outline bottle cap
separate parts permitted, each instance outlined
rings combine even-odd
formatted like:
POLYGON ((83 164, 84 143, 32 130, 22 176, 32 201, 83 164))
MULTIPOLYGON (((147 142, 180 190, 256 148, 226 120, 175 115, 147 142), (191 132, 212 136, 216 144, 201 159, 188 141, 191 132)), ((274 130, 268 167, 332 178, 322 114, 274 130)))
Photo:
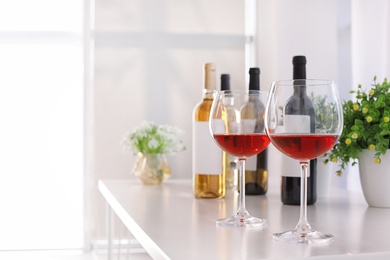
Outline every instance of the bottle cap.
POLYGON ((304 56, 294 56, 292 61, 293 65, 293 79, 306 79, 306 57, 304 56))
POLYGON ((249 81, 249 90, 260 90, 260 81, 259 77, 260 73, 260 69, 258 67, 254 67, 249 69, 249 76, 250 74, 249 81))
POLYGON ((252 75, 260 74, 260 69, 257 67, 253 67, 255 68, 250 68, 249 70, 249 74, 252 75))
POLYGON ((215 83, 216 85, 216 81, 215 77, 216 77, 215 73, 216 67, 214 63, 206 63, 204 66, 204 88, 207 89, 212 90, 216 89, 215 83))
POLYGON ((306 64, 306 57, 304 56, 294 56, 293 59, 293 64, 306 64))
POLYGON ((216 67, 214 63, 207 63, 204 65, 204 69, 207 70, 211 70, 215 71, 216 67))
POLYGON ((221 90, 230 90, 230 75, 228 74, 221 74, 221 90))

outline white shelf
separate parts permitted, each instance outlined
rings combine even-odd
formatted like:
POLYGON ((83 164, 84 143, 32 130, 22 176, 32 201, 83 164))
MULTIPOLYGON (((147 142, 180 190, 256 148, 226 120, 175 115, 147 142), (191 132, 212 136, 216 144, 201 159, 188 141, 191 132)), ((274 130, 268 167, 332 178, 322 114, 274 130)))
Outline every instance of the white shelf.
POLYGON ((272 233, 288 230, 295 226, 299 217, 299 206, 284 206, 280 201, 279 193, 275 191, 269 191, 266 196, 246 196, 246 206, 250 213, 257 217, 268 219, 269 223, 268 227, 264 229, 223 228, 215 226, 215 221, 220 218, 233 215, 237 207, 237 194, 229 194, 223 199, 195 199, 192 192, 192 180, 176 180, 172 179, 159 186, 146 186, 137 181, 109 180, 99 180, 99 189, 110 206, 153 259, 297 259, 312 256, 316 259, 390 259, 390 209, 384 209, 368 207, 361 193, 334 189, 328 199, 320 198, 314 206, 308 206, 308 218, 313 227, 319 231, 331 233, 336 237, 331 244, 319 246, 309 245, 293 245, 274 242, 272 238, 272 233))

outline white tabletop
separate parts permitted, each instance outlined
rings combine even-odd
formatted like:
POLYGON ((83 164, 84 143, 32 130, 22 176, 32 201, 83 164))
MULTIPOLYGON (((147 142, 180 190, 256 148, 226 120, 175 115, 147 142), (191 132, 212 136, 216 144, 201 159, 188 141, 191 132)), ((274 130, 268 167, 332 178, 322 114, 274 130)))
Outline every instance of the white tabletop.
POLYGON ((229 193, 225 199, 195 199, 192 192, 192 180, 168 180, 165 184, 154 186, 147 186, 137 181, 111 180, 99 180, 99 189, 106 200, 134 236, 154 259, 299 259, 304 257, 313 256, 317 259, 390 259, 390 209, 385 209, 368 207, 361 193, 334 189, 330 197, 318 199, 316 204, 308 207, 308 218, 313 228, 323 232, 332 233, 336 239, 330 244, 321 246, 309 245, 295 245, 273 242, 272 233, 288 230, 295 226, 299 217, 299 206, 288 206, 281 204, 279 193, 270 191, 264 196, 246 196, 246 206, 250 213, 257 217, 268 219, 269 223, 268 227, 263 229, 249 229, 216 227, 215 221, 220 218, 233 215, 237 207, 237 194, 229 193))

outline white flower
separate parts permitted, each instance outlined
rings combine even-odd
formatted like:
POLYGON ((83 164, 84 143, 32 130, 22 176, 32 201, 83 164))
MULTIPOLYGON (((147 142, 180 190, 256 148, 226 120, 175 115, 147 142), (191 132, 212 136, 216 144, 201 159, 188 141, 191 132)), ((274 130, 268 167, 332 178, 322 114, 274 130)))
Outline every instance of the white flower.
POLYGON ((151 122, 143 122, 135 128, 132 132, 126 134, 122 142, 124 146, 125 150, 132 150, 134 154, 139 152, 148 153, 160 153, 173 154, 185 150, 185 147, 181 138, 184 133, 182 130, 176 127, 168 125, 161 125, 159 126, 151 122))
POLYGON ((154 138, 153 138, 149 140, 148 145, 149 148, 152 149, 158 148, 159 144, 159 142, 154 138))

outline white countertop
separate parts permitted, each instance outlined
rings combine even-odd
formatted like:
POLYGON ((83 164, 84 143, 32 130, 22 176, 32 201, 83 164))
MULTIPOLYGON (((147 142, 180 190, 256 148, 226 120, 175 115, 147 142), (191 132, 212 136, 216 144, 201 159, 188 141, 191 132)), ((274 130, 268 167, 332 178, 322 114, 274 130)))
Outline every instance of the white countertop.
POLYGON ((286 206, 281 203, 279 193, 270 191, 264 196, 246 196, 246 206, 249 212, 254 216, 268 219, 269 223, 268 227, 263 229, 246 229, 217 227, 215 221, 220 218, 233 215, 237 207, 237 194, 230 193, 223 199, 195 199, 192 192, 192 180, 171 180, 159 186, 147 186, 137 181, 115 180, 99 180, 99 189, 111 207, 149 254, 155 259, 299 259, 310 256, 314 259, 390 259, 390 209, 373 208, 368 206, 360 192, 349 192, 337 189, 332 190, 330 198, 320 198, 314 206, 308 206, 308 218, 313 228, 323 232, 331 233, 336 237, 332 243, 325 245, 295 245, 273 242, 272 233, 288 230, 295 226, 299 217, 299 206, 286 206))

